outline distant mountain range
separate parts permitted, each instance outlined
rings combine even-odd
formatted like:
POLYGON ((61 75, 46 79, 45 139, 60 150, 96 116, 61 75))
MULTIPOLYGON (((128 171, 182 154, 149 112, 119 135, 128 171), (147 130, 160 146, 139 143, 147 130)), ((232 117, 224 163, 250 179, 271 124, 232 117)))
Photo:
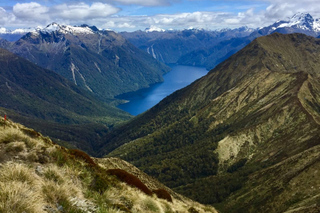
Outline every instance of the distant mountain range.
POLYGON ((4 39, 8 41, 13 42, 19 40, 21 37, 30 32, 34 32, 37 30, 35 29, 30 28, 28 29, 21 29, 9 30, 3 27, 1 27, 0 30, 0 38, 4 39))
MULTIPOLYGON (((177 30, 164 30, 159 28, 153 27, 148 28, 144 31, 126 32, 121 32, 120 34, 138 48, 148 53, 157 60, 167 64, 177 64, 195 66, 203 66, 210 70, 223 61, 244 47, 257 37, 271 34, 277 32, 285 34, 292 33, 303 33, 315 37, 320 36, 320 20, 313 18, 309 13, 298 13, 287 20, 280 20, 269 26, 256 29, 251 29, 246 27, 242 27, 237 29, 227 29, 212 31, 201 29, 177 30)), ((13 35, 16 38, 29 31, 36 32, 42 29, 19 29, 14 31, 9 31, 4 28, 0 29, 0 37, 10 41, 14 40, 13 35)), ((47 31, 46 28, 41 31, 47 31)))
POLYGON ((320 181, 317 174, 320 164, 320 71, 320 40, 300 33, 285 35, 276 33, 256 39, 244 48, 220 64, 205 76, 183 89, 177 91, 143 114, 107 135, 100 149, 101 155, 116 156, 128 161, 177 191, 203 203, 212 204, 223 212, 319 212, 318 200, 320 181))
POLYGON ((90 27, 85 25, 78 27, 63 25, 52 23, 45 28, 30 32, 25 35, 16 42, 2 42, 2 47, 44 68, 52 70, 84 89, 91 92, 102 100, 107 101, 112 101, 115 96, 120 94, 137 90, 163 80, 162 75, 170 70, 170 68, 154 59, 153 57, 141 50, 135 47, 120 35, 111 31, 101 31, 94 27, 90 27))
POLYGON ((201 49, 217 45, 222 41, 234 38, 243 37, 250 35, 253 31, 253 30, 245 27, 237 29, 227 29, 219 31, 210 31, 195 29, 186 30, 178 31, 148 31, 122 32, 121 35, 123 36, 136 46, 152 55, 156 59, 167 64, 177 63, 181 57, 197 49, 201 49))
POLYGON ((165 63, 175 63, 183 65, 198 66, 204 66, 209 70, 210 70, 223 61, 244 47, 257 37, 271 34, 277 32, 285 34, 292 33, 304 33, 304 34, 316 37, 320 35, 320 19, 314 19, 309 13, 298 13, 286 21, 279 21, 269 26, 258 29, 241 28, 237 29, 226 29, 217 31, 195 30, 171 31, 158 31, 152 30, 120 33, 136 46, 152 55, 155 58, 165 63))

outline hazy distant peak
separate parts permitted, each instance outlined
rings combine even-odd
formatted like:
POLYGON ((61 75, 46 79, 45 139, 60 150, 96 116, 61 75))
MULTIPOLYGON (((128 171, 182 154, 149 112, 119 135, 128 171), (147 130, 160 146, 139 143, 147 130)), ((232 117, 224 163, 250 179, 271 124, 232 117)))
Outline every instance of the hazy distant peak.
POLYGON ((165 32, 165 30, 161 28, 154 26, 150 26, 150 28, 146 28, 145 31, 146 32, 155 32, 153 31, 160 32, 165 32))
POLYGON ((1 34, 6 33, 7 33, 7 29, 3 27, 0 27, 0 32, 1 34))
POLYGON ((256 29, 250 28, 247 26, 243 26, 241 27, 232 29, 230 28, 224 28, 217 31, 220 32, 224 32, 233 31, 231 30, 235 31, 248 32, 252 32, 256 29))
POLYGON ((0 34, 27 34, 25 33, 36 31, 36 29, 34 28, 28 28, 22 29, 24 28, 19 28, 12 30, 7 29, 4 27, 0 27, 0 34))

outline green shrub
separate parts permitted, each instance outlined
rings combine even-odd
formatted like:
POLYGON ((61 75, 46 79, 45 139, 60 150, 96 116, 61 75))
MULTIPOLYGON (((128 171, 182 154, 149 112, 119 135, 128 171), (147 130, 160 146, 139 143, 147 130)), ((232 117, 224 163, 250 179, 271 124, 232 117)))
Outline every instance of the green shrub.
POLYGON ((102 194, 107 190, 110 185, 110 181, 106 176, 99 173, 96 173, 90 185, 90 188, 95 191, 101 194, 102 194))
POLYGON ((131 213, 131 211, 125 206, 121 204, 114 204, 112 205, 113 209, 116 209, 122 212, 131 213))
POLYGON ((146 199, 145 199, 143 203, 144 204, 144 208, 149 212, 159 212, 160 210, 158 206, 155 202, 155 201, 150 198, 146 199))
POLYGON ((44 173, 44 177, 49 180, 56 182, 56 183, 60 184, 64 183, 64 181, 62 177, 60 177, 62 176, 58 174, 58 172, 53 169, 47 169, 44 173))
POLYGON ((52 152, 51 155, 52 156, 54 161, 57 165, 61 166, 65 164, 70 160, 68 154, 66 153, 62 150, 56 150, 52 152))

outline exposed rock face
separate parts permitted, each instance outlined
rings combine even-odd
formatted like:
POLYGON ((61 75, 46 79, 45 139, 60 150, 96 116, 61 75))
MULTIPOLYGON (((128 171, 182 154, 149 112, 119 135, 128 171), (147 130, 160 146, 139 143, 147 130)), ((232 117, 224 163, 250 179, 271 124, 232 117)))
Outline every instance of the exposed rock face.
POLYGON ((127 160, 180 192, 206 203, 222 203, 219 207, 227 212, 280 212, 300 208, 313 208, 317 201, 317 192, 310 189, 319 185, 319 180, 313 175, 317 170, 319 156, 316 151, 320 145, 320 86, 319 82, 320 72, 320 40, 301 34, 282 35, 278 33, 259 38, 218 66, 204 77, 185 88, 171 95, 147 112, 108 136, 106 143, 101 151, 110 152, 109 156, 117 156, 127 160), (294 179, 311 190, 303 190, 291 188, 294 179), (279 182, 275 181, 279 177, 279 182))

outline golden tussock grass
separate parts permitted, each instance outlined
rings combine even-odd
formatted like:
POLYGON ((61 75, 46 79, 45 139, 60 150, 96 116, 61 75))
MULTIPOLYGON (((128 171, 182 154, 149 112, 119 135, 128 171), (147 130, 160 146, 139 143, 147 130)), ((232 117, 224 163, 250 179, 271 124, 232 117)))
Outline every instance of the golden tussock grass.
POLYGON ((23 212, 30 213, 43 212, 43 204, 42 196, 38 192, 34 185, 31 185, 25 182, 13 181, 8 182, 0 182, 0 212, 11 213, 23 212))
POLYGON ((37 178, 32 169, 22 164, 18 163, 11 162, 7 162, 7 163, 1 166, 0 175, 0 182, 7 183, 5 182, 15 181, 29 184, 33 184, 35 182, 37 178))
MULTIPOLYGON (((145 212, 157 212, 161 213, 180 212, 186 212, 194 204, 190 202, 185 203, 184 201, 158 198, 156 194, 149 195, 142 191, 134 184, 123 182, 115 176, 110 174, 98 165, 84 152, 77 150, 68 150, 52 143, 51 140, 43 137, 32 130, 23 131, 19 129, 19 125, 11 125, 0 131, 0 148, 3 154, 8 156, 0 161, 0 212, 11 213, 21 212, 32 213, 58 212, 58 208, 62 208, 64 212, 80 212, 113 213, 130 212, 134 213, 145 212), (102 187, 97 190, 94 187, 102 187)), ((170 194, 162 194, 165 192, 159 191, 160 197, 169 198, 170 194)), ((196 209, 203 209, 203 206, 199 205, 196 209)), ((125 174, 127 176, 132 177, 132 175, 125 174)))
POLYGON ((23 142, 26 145, 19 145, 21 146, 19 147, 23 146, 24 150, 25 148, 32 149, 41 149, 41 147, 48 146, 44 143, 43 139, 46 139, 44 138, 33 138, 27 135, 22 131, 16 127, 11 126, 1 130, 0 133, 0 143, 4 143, 7 144, 12 143, 16 143, 20 142, 20 144, 23 142))

